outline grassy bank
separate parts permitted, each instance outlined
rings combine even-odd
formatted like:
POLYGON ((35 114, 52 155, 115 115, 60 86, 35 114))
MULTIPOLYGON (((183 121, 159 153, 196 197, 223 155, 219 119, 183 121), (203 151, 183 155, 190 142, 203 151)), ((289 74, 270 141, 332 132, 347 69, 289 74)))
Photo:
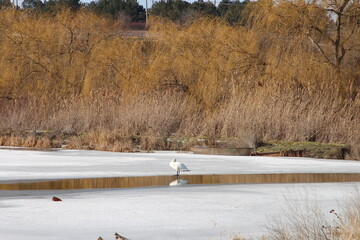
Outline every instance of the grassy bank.
POLYGON ((304 157, 334 159, 360 160, 360 146, 330 143, 304 142, 271 141, 259 142, 244 141, 244 139, 213 139, 202 136, 196 137, 182 137, 160 136, 152 135, 146 136, 134 135, 124 136, 115 132, 95 132, 91 131, 89 134, 67 135, 57 135, 48 131, 40 130, 31 130, 17 136, 6 135, 0 136, 0 146, 24 147, 37 148, 50 148, 79 149, 105 151, 124 152, 150 151, 157 150, 171 150, 190 151, 190 147, 195 146, 228 147, 234 148, 239 147, 255 147, 253 150, 259 153, 303 150, 304 157))
POLYGON ((304 156, 307 157, 317 158, 340 159, 359 159, 358 153, 359 149, 359 146, 342 144, 329 143, 307 142, 297 142, 275 141, 270 141, 266 142, 262 142, 258 143, 257 152, 268 152, 290 150, 304 150, 304 156))

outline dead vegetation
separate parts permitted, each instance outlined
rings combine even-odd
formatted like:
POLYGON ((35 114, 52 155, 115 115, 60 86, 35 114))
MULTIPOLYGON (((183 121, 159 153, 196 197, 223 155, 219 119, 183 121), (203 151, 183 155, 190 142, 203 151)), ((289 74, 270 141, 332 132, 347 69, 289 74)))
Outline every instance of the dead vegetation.
POLYGON ((347 202, 343 202, 340 213, 332 208, 327 211, 324 211, 323 207, 318 205, 317 201, 311 200, 309 196, 303 199, 287 199, 287 205, 282 209, 282 214, 275 219, 271 220, 267 226, 267 234, 256 238, 234 237, 233 240, 248 240, 252 239, 267 240, 356 240, 360 238, 360 213, 359 196, 357 192, 357 195, 350 198, 347 202))
POLYGON ((338 213, 336 210, 332 209, 327 212, 321 211, 319 206, 314 206, 309 203, 305 206, 301 206, 301 204, 295 202, 289 206, 289 211, 285 215, 286 222, 277 222, 268 227, 269 233, 268 235, 263 237, 262 240, 301 240, 305 239, 328 240, 355 240, 360 238, 360 208, 357 197, 348 202, 346 207, 343 209, 342 213, 338 213))
POLYGON ((65 11, 55 16, 34 16, 21 11, 7 10, 0 11, 0 132, 2 136, 1 144, 28 146, 39 145, 52 146, 65 144, 69 147, 116 151, 131 151, 138 148, 149 150, 175 148, 165 140, 169 137, 205 137, 215 139, 249 138, 242 141, 265 140, 309 141, 329 143, 334 142, 354 145, 353 156, 358 156, 357 146, 360 142, 360 69, 358 49, 360 36, 355 19, 358 12, 349 5, 340 24, 340 38, 336 30, 337 22, 323 14, 325 5, 296 1, 292 3, 285 1, 262 1, 252 5, 248 26, 231 26, 217 19, 200 19, 181 26, 159 19, 154 19, 147 37, 129 38, 122 34, 121 24, 81 11, 76 13, 65 11), (46 130, 45 134, 32 137, 24 133, 34 129, 46 130))

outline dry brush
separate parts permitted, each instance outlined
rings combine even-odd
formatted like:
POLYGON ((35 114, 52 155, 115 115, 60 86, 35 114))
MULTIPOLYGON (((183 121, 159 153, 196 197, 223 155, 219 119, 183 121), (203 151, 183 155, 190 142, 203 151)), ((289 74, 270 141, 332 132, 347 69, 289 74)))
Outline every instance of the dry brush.
MULTIPOLYGON (((158 148, 169 148, 165 139, 170 136, 191 137, 268 139, 351 143, 360 144, 360 58, 354 49, 349 50, 342 59, 340 71, 325 59, 333 53, 331 46, 326 48, 327 39, 319 33, 310 34, 306 31, 317 24, 325 34, 332 22, 319 9, 299 4, 300 9, 286 2, 261 1, 251 8, 249 26, 231 26, 217 19, 200 19, 181 26, 161 19, 154 19, 146 37, 130 37, 119 23, 82 11, 76 13, 65 11, 55 16, 36 16, 20 11, 0 11, 0 128, 2 135, 23 136, 28 129, 49 129, 48 139, 54 139, 76 137, 71 146, 78 147, 87 146, 92 149, 123 151, 130 150, 136 144, 147 149, 158 148), (141 143, 133 136, 146 136, 147 141, 141 143), (300 10, 306 12, 302 15, 297 14, 300 10)), ((344 46, 349 43, 355 46, 360 33, 353 31, 344 46)))

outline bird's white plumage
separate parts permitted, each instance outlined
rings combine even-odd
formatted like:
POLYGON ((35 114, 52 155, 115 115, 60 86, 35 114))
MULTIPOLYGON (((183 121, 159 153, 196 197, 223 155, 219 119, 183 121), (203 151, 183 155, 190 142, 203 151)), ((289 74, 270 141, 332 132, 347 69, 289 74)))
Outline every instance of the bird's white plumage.
POLYGON ((169 165, 178 172, 181 172, 190 171, 183 163, 175 161, 177 160, 175 159, 173 159, 170 163, 169 165))

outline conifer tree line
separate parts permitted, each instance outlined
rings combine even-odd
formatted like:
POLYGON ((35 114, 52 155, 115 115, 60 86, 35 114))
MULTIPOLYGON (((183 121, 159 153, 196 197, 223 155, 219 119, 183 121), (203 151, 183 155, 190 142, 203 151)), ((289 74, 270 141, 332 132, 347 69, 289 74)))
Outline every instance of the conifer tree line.
MULTIPOLYGON (((233 24, 244 24, 245 16, 246 15, 243 11, 244 7, 251 1, 227 0, 223 0, 216 5, 214 2, 201 0, 190 3, 183 0, 162 0, 154 2, 154 3, 149 10, 149 14, 156 16, 165 17, 177 22, 183 22, 187 20, 205 16, 220 17, 233 24)), ((50 14, 54 15, 65 8, 69 8, 76 11, 82 8, 88 10, 97 14, 113 18, 125 18, 129 21, 134 22, 144 22, 146 17, 144 6, 140 5, 137 0, 100 0, 92 1, 88 3, 84 3, 79 0, 23 0, 21 8, 38 14, 50 14)), ((11 0, 0 0, 0 8, 6 8, 13 7, 11 0)))

